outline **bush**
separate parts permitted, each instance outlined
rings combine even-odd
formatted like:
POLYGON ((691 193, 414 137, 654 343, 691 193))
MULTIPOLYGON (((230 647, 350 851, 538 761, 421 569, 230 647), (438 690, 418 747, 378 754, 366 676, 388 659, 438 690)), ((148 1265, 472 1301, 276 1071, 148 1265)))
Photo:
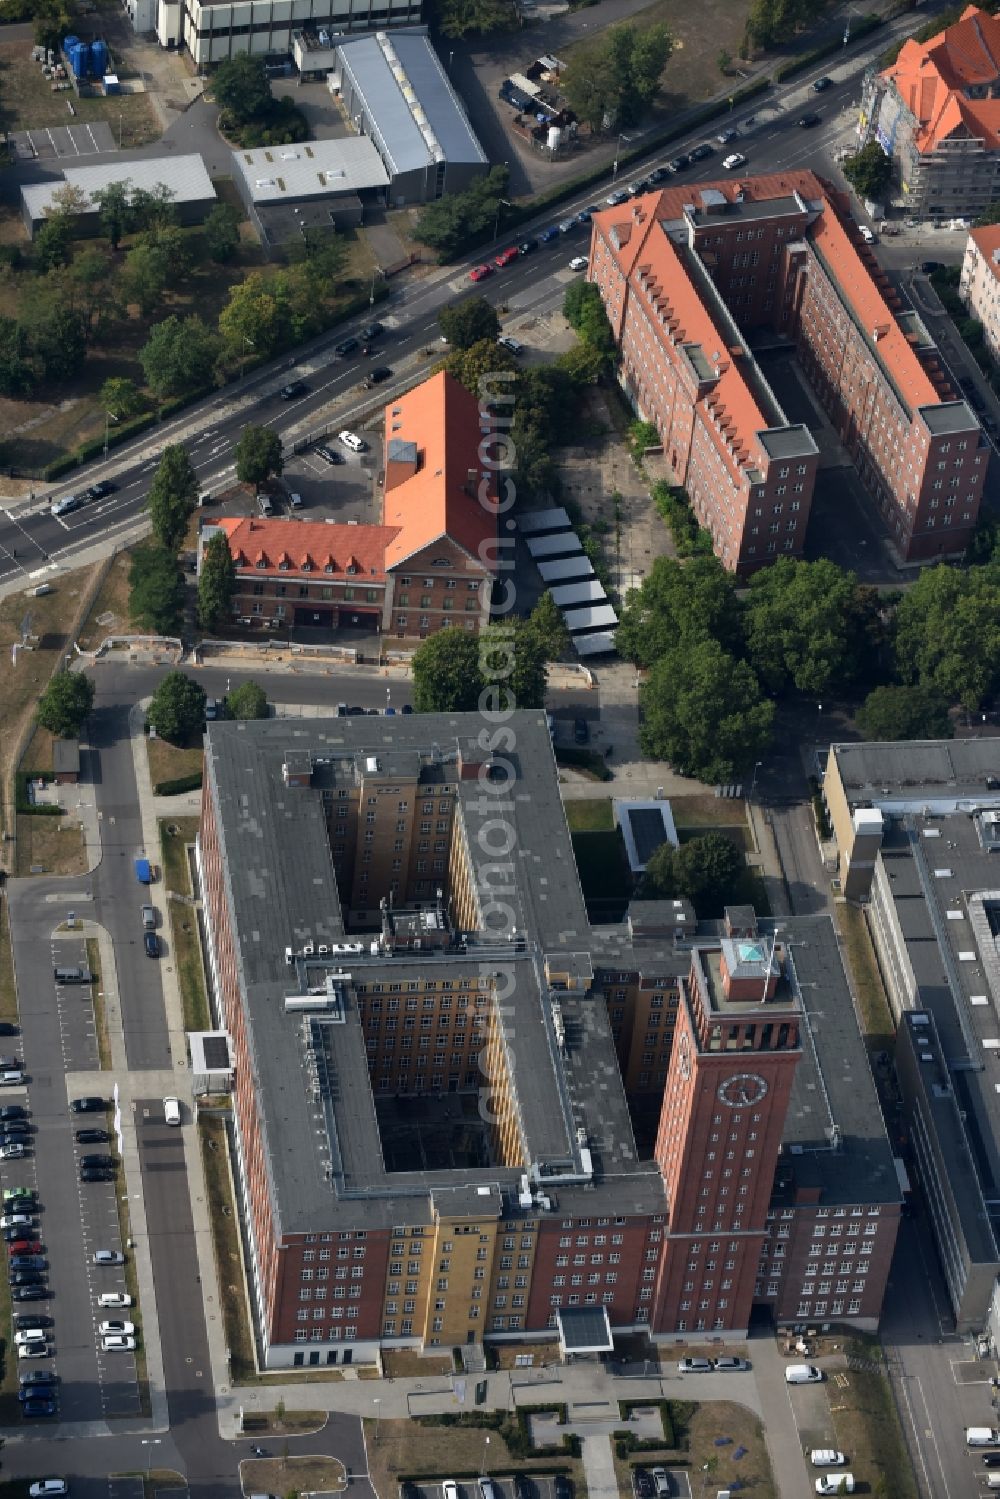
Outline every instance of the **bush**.
POLYGON ((670 532, 679 556, 685 558, 701 553, 712 553, 711 535, 699 526, 682 490, 673 488, 664 481, 659 481, 653 487, 652 496, 657 510, 670 532))
POLYGON ((153 794, 159 796, 168 796, 201 789, 204 775, 200 771, 169 779, 153 784, 153 794))
MULTIPOLYGON (((43 479, 51 481, 92 460, 104 452, 104 434, 80 445, 69 453, 52 461, 43 471, 43 479)), ((112 428, 107 436, 109 449, 116 446, 156 424, 158 417, 156 413, 146 412, 112 428)))

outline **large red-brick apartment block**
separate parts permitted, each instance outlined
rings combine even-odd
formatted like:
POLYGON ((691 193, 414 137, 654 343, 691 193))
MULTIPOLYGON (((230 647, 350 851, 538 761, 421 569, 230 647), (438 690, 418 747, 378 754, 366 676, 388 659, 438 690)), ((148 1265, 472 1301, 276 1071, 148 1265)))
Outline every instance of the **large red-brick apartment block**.
POLYGON ((976 524, 990 450, 972 410, 949 385, 932 338, 915 312, 904 309, 849 217, 846 200, 810 171, 676 187, 648 194, 594 216, 589 275, 600 289, 621 353, 620 381, 639 414, 656 425, 676 483, 685 488, 698 521, 711 532, 717 556, 729 570, 745 575, 783 555, 802 556, 819 455, 808 428, 788 422, 750 347, 763 330, 787 338, 887 527, 900 560, 914 564, 963 553, 976 524))
POLYGON ((232 517, 202 527, 203 541, 220 528, 227 536, 237 572, 232 613, 244 627, 278 632, 302 627, 331 630, 345 626, 399 640, 418 641, 448 624, 477 633, 489 621, 493 578, 497 570, 496 545, 495 470, 483 462, 481 444, 486 440, 477 399, 449 375, 441 371, 386 406, 381 523, 375 525, 232 517))
POLYGON ((784 1325, 817 1320, 876 1327, 898 1226, 899 1184, 830 918, 785 918, 778 928, 741 907, 703 931, 679 902, 635 902, 621 924, 592 927, 584 905, 544 714, 519 710, 496 733, 479 714, 209 724, 198 858, 213 1006, 232 1043, 235 1168, 260 1358, 269 1367, 374 1361, 380 1348, 446 1349, 489 1341, 557 1339, 574 1352, 610 1348, 614 1334, 643 1331, 665 1341, 740 1338, 756 1305, 784 1325))

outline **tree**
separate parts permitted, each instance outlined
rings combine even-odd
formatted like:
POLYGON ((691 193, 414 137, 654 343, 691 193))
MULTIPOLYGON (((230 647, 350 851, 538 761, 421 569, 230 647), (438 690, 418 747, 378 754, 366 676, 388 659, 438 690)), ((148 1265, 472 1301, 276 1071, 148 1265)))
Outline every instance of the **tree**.
POLYGON ((63 285, 72 306, 82 315, 87 341, 92 342, 104 334, 112 318, 117 313, 117 267, 111 254, 101 246, 89 245, 78 249, 62 278, 63 285))
POLYGON ((655 559, 651 571, 639 589, 628 592, 621 614, 615 642, 619 655, 645 668, 685 643, 695 643, 706 638, 713 638, 730 652, 742 651, 742 630, 740 609, 734 580, 713 555, 699 555, 684 563, 662 556, 655 559))
POLYGON ((211 258, 218 263, 226 263, 233 258, 239 246, 240 238, 240 213, 231 205, 221 202, 216 204, 207 217, 203 229, 206 244, 211 258))
POLYGON ((609 362, 608 357, 592 345, 578 340, 568 349, 559 355, 555 367, 567 374, 576 388, 580 388, 597 383, 607 371, 609 362))
POLYGON ((873 140, 845 160, 842 170, 860 198, 878 200, 883 196, 891 179, 891 161, 877 141, 873 140))
POLYGON ((647 857, 640 888, 641 897, 645 899, 677 899, 679 894, 674 869, 675 847, 667 838, 647 857))
POLYGON ((219 315, 219 330, 233 354, 242 358, 248 346, 260 357, 266 357, 275 350, 284 332, 284 321, 282 311, 275 288, 283 283, 272 278, 266 282, 260 272, 256 272, 230 288, 227 304, 219 315))
POLYGON ((868 696, 856 716, 857 725, 865 739, 873 741, 895 741, 952 738, 954 731, 946 703, 939 695, 922 686, 879 686, 868 696))
POLYGON ((947 703, 975 710, 1000 688, 1000 567, 995 564, 959 571, 943 564, 924 571, 903 597, 895 614, 897 671, 904 683, 925 686, 940 695, 947 703))
POLYGON ((38 720, 41 726, 62 739, 77 737, 93 706, 95 687, 93 680, 81 673, 61 670, 52 677, 38 704, 38 720))
POLYGON ((230 718, 238 720, 259 720, 267 718, 269 711, 267 698, 263 689, 253 681, 247 681, 229 693, 225 699, 227 713, 230 718))
POLYGON ((988 206, 973 222, 973 228, 988 227, 1000 223, 1000 201, 993 200, 988 206))
POLYGON ((450 305, 443 306, 438 315, 438 321, 442 333, 454 350, 465 350, 481 340, 488 340, 495 344, 500 332, 500 321, 495 307, 483 296, 470 296, 450 305))
POLYGON ((863 671, 877 649, 877 600, 872 591, 859 587, 856 575, 823 558, 812 563, 783 557, 751 578, 746 605, 746 631, 750 660, 765 686, 775 694, 791 688, 816 696, 850 687, 863 671))
POLYGON ((281 438, 273 429, 263 426, 248 425, 243 431, 236 448, 236 475, 240 483, 254 484, 256 490, 272 475, 281 474, 283 463, 281 438))
POLYGON ((202 628, 210 632, 217 632, 230 621, 232 616, 232 601, 235 589, 236 577, 235 565, 226 535, 219 530, 211 538, 203 551, 198 586, 198 621, 202 628))
POLYGON ((37 268, 44 273, 56 267, 65 265, 69 262, 71 247, 74 235, 74 227, 70 216, 64 213, 55 213, 44 221, 35 236, 33 247, 34 260, 37 268))
POLYGON ((139 414, 143 409, 145 404, 142 394, 131 379, 124 377, 112 377, 103 382, 99 394, 99 400, 102 408, 120 421, 139 414))
POLYGON ((505 166, 495 166, 484 176, 476 178, 467 188, 458 193, 445 194, 422 208, 412 230, 413 237, 437 251, 439 260, 445 263, 492 232, 501 204, 507 193, 509 182, 509 169, 505 166))
POLYGON ((153 543, 137 547, 133 553, 129 575, 129 613, 134 622, 155 634, 175 636, 180 633, 185 606, 185 586, 176 554, 159 544, 153 543))
POLYGON ((436 0, 433 7, 438 28, 443 36, 451 40, 474 34, 483 35, 499 30, 513 29, 517 20, 517 10, 511 0, 436 0))
POLYGON ((0 395, 17 399, 30 394, 35 386, 35 376, 30 359, 30 343, 26 328, 20 323, 7 317, 0 316, 0 395))
POLYGON ((71 306, 64 297, 52 287, 49 300, 43 311, 28 318, 24 316, 25 308, 20 309, 27 329, 32 354, 44 378, 56 382, 63 382, 78 374, 86 356, 87 338, 82 314, 71 306))
POLYGON ((171 278, 170 260, 165 247, 156 244, 138 243, 129 250, 121 273, 120 282, 126 302, 137 304, 141 318, 147 318, 158 305, 171 278))
POLYGON ((100 225, 110 242, 112 250, 117 250, 122 239, 131 228, 133 221, 131 202, 131 182, 128 178, 124 181, 109 183, 107 187, 95 190, 91 196, 98 207, 100 225))
POLYGON ((546 590, 540 596, 529 617, 528 623, 548 661, 556 661, 566 650, 569 643, 569 634, 561 613, 554 601, 550 591, 546 590))
POLYGON ((244 51, 219 63, 211 85, 211 95, 219 106, 224 123, 223 128, 229 125, 239 125, 267 114, 272 101, 271 91, 263 56, 251 56, 244 51))
POLYGON ((468 390, 478 397, 484 382, 502 370, 518 371, 517 357, 491 339, 481 339, 466 349, 456 349, 449 353, 443 362, 443 368, 468 390))
POLYGON ((561 80, 562 90, 571 108, 596 131, 638 123, 648 111, 658 91, 661 76, 673 49, 673 40, 666 26, 658 24, 641 31, 629 23, 610 27, 574 48, 572 59, 561 80))
POLYGON ((132 223, 135 228, 145 231, 160 231, 170 228, 177 228, 177 212, 174 202, 174 190, 161 182, 154 185, 152 189, 132 188, 130 195, 130 207, 132 223))
POLYGON ((185 449, 175 444, 165 447, 152 481, 147 500, 154 536, 161 546, 173 553, 177 552, 184 538, 190 518, 196 508, 198 495, 198 480, 185 449))
POLYGON ((543 643, 528 621, 516 617, 491 624, 480 635, 479 665, 484 686, 494 685, 500 695, 500 701, 509 701, 512 707, 531 709, 543 707, 546 687, 546 653, 543 643))
POLYGON ((700 918, 721 917, 724 908, 738 894, 745 867, 744 855, 735 842, 723 833, 713 831, 682 844, 675 850, 673 864, 678 893, 692 902, 700 918))
POLYGON ((568 286, 564 299, 563 314, 584 343, 599 354, 607 367, 613 362, 616 354, 615 338, 603 302, 599 288, 594 283, 578 280, 568 286))
POLYGON ((220 340, 197 315, 192 315, 182 320, 175 315, 154 326, 146 343, 138 354, 148 385, 157 395, 164 397, 202 390, 211 383, 220 348, 220 340))
POLYGON ((478 707, 483 684, 479 661, 479 641, 475 635, 455 627, 446 627, 437 631, 421 643, 411 658, 414 709, 419 713, 472 711, 478 707))
POLYGON ((644 755, 670 761, 677 770, 709 782, 731 782, 762 756, 770 741, 774 712, 772 703, 763 698, 756 678, 748 662, 734 660, 715 640, 704 639, 696 644, 678 647, 656 661, 641 692, 644 721, 640 729, 640 742, 644 755))
POLYGON ((162 679, 150 703, 147 713, 147 724, 155 730, 158 736, 173 744, 186 744, 201 732, 204 722, 206 694, 200 684, 176 669, 162 679))

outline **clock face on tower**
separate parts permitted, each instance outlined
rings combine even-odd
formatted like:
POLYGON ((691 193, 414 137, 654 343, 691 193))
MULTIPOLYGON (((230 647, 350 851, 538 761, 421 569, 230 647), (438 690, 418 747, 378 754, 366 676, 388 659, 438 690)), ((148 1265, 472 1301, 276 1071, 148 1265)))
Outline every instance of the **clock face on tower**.
POLYGON ((760 1102, 766 1094, 768 1086, 766 1079, 757 1074, 744 1072, 736 1074, 724 1080, 718 1087, 717 1096, 721 1102, 732 1108, 751 1106, 760 1102))

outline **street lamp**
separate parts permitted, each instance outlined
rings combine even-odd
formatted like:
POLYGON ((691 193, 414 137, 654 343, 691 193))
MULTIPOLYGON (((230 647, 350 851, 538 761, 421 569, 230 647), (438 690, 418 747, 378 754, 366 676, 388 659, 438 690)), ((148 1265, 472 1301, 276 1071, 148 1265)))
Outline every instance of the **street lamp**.
POLYGON ((254 341, 244 334, 242 341, 241 366, 241 380, 245 378, 246 351, 247 347, 252 348, 256 347, 254 341))
POLYGON ((626 133, 620 133, 617 138, 613 168, 613 173, 612 182, 616 182, 619 165, 618 159, 620 152, 621 145, 624 141, 626 144, 631 143, 631 139, 626 133))
POLYGON ((499 236, 499 231, 502 208, 505 206, 512 206, 508 200, 501 198, 498 200, 493 239, 495 243, 499 236))
POLYGON ((754 766, 752 778, 748 797, 748 801, 752 801, 756 784, 758 770, 762 767, 763 762, 758 760, 754 766))
POLYGON ((380 1409, 381 1400, 377 1397, 373 1397, 373 1404, 375 1408, 376 1420, 375 1445, 377 1446, 379 1442, 380 1430, 380 1409))
POLYGON ((109 410, 106 410, 105 434, 104 439, 103 453, 104 459, 107 459, 109 444, 109 424, 110 420, 114 420, 117 426, 119 421, 118 417, 113 415, 109 410))
POLYGON ((481 1476, 486 1477, 487 1457, 487 1453, 490 1442, 489 1434, 485 1436, 481 1467, 481 1476))
POLYGON ((387 685, 386 689, 387 709, 391 706, 391 685, 387 685))
POLYGON ((147 1458, 146 1479, 148 1484, 151 1469, 152 1457, 153 1457, 152 1448, 161 1444, 161 1439, 141 1439, 141 1445, 149 1449, 147 1458))
POLYGON ((385 277, 385 272, 377 265, 373 267, 369 302, 370 308, 374 306, 375 296, 375 282, 376 276, 380 276, 385 277))

